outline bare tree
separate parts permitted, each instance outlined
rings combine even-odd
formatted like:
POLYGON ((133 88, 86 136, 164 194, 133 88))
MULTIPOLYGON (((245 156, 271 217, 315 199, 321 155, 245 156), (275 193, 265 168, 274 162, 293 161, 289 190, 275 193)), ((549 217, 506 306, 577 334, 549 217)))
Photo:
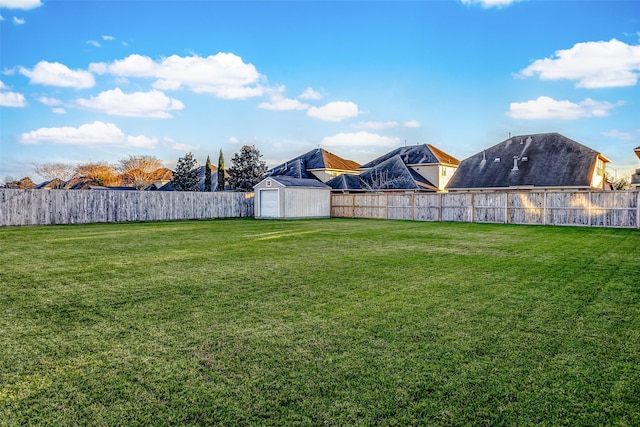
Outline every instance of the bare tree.
POLYGON ((33 163, 33 172, 42 177, 48 181, 59 180, 62 182, 68 181, 76 175, 76 165, 65 163, 33 163))
POLYGON ((607 179, 611 185, 613 190, 629 190, 632 188, 631 181, 629 177, 623 176, 619 178, 612 178, 608 173, 607 175, 607 179))
POLYGON ((115 168, 111 165, 105 162, 97 162, 93 163, 89 163, 78 165, 76 168, 76 173, 78 177, 90 178, 95 185, 105 186, 106 185, 116 185, 119 183, 116 174, 115 168))
POLYGON ((393 177, 388 170, 374 170, 369 173, 365 175, 361 175, 361 180, 363 188, 368 191, 377 191, 394 188, 395 186, 403 181, 400 177, 393 177))
POLYGON ((147 155, 130 155, 129 157, 118 161, 118 169, 124 176, 126 183, 133 186, 137 189, 142 189, 152 184, 154 180, 154 172, 161 168, 162 164, 161 160, 153 156, 147 155))

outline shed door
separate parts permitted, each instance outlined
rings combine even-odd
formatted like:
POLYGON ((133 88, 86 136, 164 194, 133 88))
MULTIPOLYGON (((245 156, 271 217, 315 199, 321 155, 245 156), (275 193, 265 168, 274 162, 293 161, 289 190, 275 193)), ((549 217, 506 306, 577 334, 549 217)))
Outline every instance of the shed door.
POLYGON ((260 217, 278 217, 279 210, 278 207, 279 206, 278 199, 278 189, 272 190, 260 190, 260 217))

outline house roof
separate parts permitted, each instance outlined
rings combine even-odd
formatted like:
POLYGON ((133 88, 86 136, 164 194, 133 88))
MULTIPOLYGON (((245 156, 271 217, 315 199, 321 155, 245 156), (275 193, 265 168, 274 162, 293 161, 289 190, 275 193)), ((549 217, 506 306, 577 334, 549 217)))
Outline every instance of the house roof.
POLYGON ((436 191, 437 187, 405 164, 401 156, 398 154, 366 170, 359 175, 342 175, 334 178, 327 182, 328 185, 337 190, 367 191, 378 190, 382 191, 387 190, 409 190, 436 191))
POLYGON ((267 171, 266 176, 283 175, 301 178, 316 179, 309 171, 323 169, 329 169, 345 171, 355 171, 360 165, 353 161, 344 159, 323 149, 319 148, 305 153, 275 167, 267 171))
MULTIPOLYGON (((285 187, 295 187, 318 188, 329 188, 328 186, 321 182, 316 179, 298 178, 288 176, 280 175, 275 176, 271 176, 264 179, 270 179, 279 183, 285 187)), ((256 184, 259 185, 260 183, 256 184)))
POLYGON ((640 158, 640 145, 638 148, 637 146, 634 150, 635 153, 638 158, 640 158))
POLYGON ((406 165, 448 164, 451 165, 457 165, 461 162, 454 157, 435 147, 429 144, 422 144, 410 146, 400 147, 361 166, 360 169, 366 169, 371 168, 395 156, 399 156, 406 165))
POLYGON ((590 187, 596 159, 600 156, 604 161, 609 162, 603 155, 594 150, 557 133, 538 134, 514 136, 480 152, 462 161, 446 189, 487 188, 502 188, 531 186, 544 187, 590 187))

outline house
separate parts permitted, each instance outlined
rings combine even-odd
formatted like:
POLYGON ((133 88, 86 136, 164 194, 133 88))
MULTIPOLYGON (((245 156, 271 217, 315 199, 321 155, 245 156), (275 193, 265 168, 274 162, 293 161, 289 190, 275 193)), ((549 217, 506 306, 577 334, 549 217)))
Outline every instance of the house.
POLYGON ((285 162, 267 171, 264 177, 273 176, 287 176, 305 179, 315 179, 324 183, 329 180, 344 173, 358 173, 357 169, 360 165, 353 161, 344 159, 321 148, 317 148, 285 162))
POLYGON ((603 154, 557 133, 538 134, 513 136, 462 161, 447 187, 448 191, 531 189, 544 190, 592 190, 605 188, 605 166, 609 161, 603 154))
POLYGON ((273 175, 265 178, 254 186, 254 214, 256 218, 279 218, 283 219, 306 218, 328 218, 330 214, 330 208, 331 204, 330 195, 331 188, 315 178, 300 178, 284 175, 273 175))
MULTIPOLYGON (((637 190, 640 190, 640 169, 636 169, 634 174, 632 175, 631 180, 631 186, 637 190)), ((633 149, 636 155, 640 160, 640 146, 633 149)))
POLYGON ((460 162, 456 158, 429 144, 421 144, 412 146, 400 147, 359 167, 359 175, 342 175, 327 182, 335 191, 422 191, 435 192, 444 190, 448 181, 454 174, 460 162))

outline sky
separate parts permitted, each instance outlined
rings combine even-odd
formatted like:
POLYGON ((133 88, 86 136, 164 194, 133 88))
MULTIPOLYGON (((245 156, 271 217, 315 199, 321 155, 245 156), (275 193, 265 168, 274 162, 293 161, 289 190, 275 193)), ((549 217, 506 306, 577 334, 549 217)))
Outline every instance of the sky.
POLYGON ((640 164, 633 151, 640 143, 640 0, 626 1, 520 0, 307 1, 107 0, 0 0, 0 180, 30 176, 36 183, 44 180, 33 172, 33 164, 56 162, 75 164, 105 162, 113 164, 130 156, 149 155, 161 159, 166 167, 174 168, 178 159, 190 151, 202 166, 209 155, 215 166, 221 149, 228 167, 243 145, 255 145, 269 168, 318 147, 363 164, 399 146, 428 143, 461 160, 516 135, 557 132, 604 154, 611 162, 606 170, 614 177, 630 176, 640 164))

